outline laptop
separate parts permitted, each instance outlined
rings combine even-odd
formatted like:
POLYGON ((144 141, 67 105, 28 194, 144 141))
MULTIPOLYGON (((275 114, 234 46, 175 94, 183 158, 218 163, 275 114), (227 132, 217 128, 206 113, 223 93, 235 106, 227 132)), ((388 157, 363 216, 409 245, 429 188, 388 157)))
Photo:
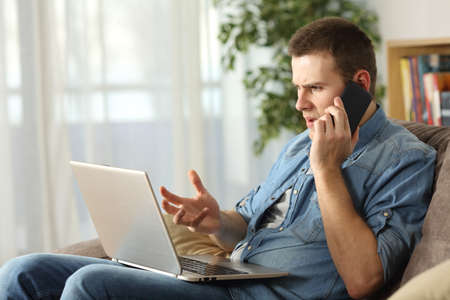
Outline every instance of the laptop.
POLYGON ((72 168, 83 198, 87 206, 100 240, 107 255, 117 262, 132 267, 156 272, 174 277, 183 280, 195 282, 199 281, 230 280, 260 278, 269 278, 287 276, 289 273, 258 265, 233 261, 228 259, 211 255, 198 255, 178 256, 163 219, 162 213, 146 172, 71 161, 72 168))

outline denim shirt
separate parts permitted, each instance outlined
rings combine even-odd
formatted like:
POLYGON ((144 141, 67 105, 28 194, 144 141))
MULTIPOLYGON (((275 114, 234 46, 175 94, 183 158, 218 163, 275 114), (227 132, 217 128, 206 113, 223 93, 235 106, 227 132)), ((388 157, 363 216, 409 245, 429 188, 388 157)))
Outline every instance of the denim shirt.
MULTIPOLYGON (((242 261, 273 267, 290 272, 288 277, 272 279, 239 281, 230 285, 229 290, 234 299, 345 299, 349 298, 343 281, 337 271, 328 248, 313 176, 308 155, 311 143, 307 130, 291 140, 284 148, 265 181, 237 203, 235 210, 240 213, 248 224, 247 235, 235 248, 245 245, 240 257, 242 261), (290 187, 292 187, 290 205, 283 222, 276 228, 256 229, 265 211, 290 187)), ((435 157, 435 149, 421 142, 404 128, 387 119, 382 109, 378 108, 375 114, 360 128, 358 141, 353 152, 342 164, 342 173, 356 210, 372 230, 377 240, 378 253, 383 265, 385 282, 391 281, 404 268, 414 248, 421 236, 421 228, 431 195, 431 189, 434 175, 435 157)))

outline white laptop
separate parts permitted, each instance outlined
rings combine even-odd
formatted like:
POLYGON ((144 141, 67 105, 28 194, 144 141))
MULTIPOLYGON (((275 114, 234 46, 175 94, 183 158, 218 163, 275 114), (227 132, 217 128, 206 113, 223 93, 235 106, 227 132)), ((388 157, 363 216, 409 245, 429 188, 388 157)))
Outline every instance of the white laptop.
POLYGON ((288 273, 256 265, 231 261, 227 259, 210 255, 178 256, 164 222, 160 208, 146 172, 116 168, 79 162, 71 161, 71 165, 83 197, 87 206, 101 242, 107 255, 117 262, 137 268, 158 272, 188 281, 205 281, 279 277, 288 275, 288 273))

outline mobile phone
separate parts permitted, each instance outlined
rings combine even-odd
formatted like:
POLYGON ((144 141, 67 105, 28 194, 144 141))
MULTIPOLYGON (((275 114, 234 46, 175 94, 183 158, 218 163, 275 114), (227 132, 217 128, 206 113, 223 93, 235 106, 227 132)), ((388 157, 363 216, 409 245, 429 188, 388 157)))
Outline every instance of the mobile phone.
POLYGON ((372 98, 371 94, 369 93, 359 85, 353 81, 349 81, 344 90, 341 96, 348 118, 352 136, 356 129, 361 119, 368 107, 372 98))

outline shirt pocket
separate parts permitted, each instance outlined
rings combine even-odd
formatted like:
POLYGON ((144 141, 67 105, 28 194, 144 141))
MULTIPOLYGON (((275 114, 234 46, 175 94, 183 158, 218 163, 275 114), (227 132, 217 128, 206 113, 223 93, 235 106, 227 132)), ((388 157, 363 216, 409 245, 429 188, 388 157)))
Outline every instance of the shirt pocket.
POLYGON ((298 239, 303 244, 315 242, 326 241, 325 237, 323 224, 320 210, 317 198, 317 193, 314 191, 310 198, 309 202, 304 214, 297 217, 295 221, 288 227, 292 235, 298 239))

